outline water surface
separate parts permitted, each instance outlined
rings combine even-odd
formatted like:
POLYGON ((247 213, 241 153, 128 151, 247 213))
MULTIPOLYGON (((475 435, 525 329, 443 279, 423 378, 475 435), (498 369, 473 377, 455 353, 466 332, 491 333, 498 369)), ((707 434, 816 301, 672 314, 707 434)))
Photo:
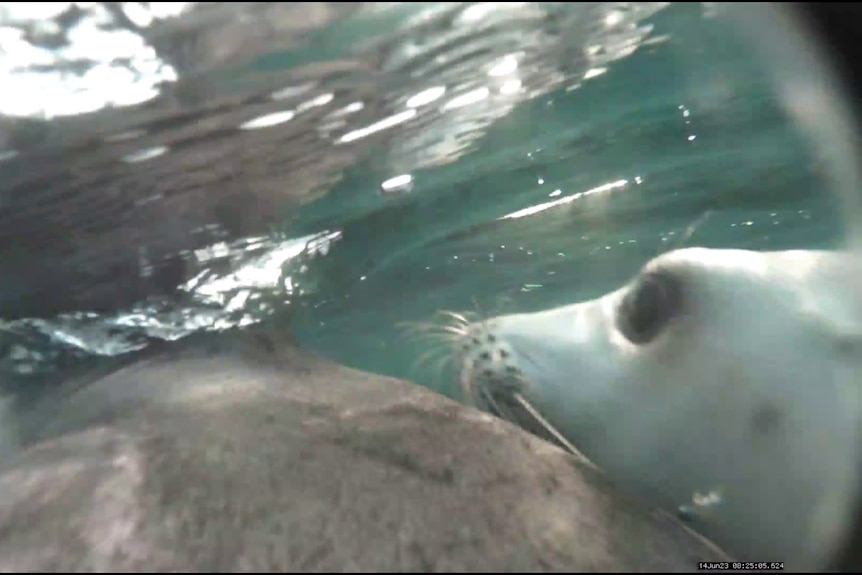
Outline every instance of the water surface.
POLYGON ((440 309, 489 313, 535 310, 597 295, 618 286, 657 253, 687 245, 760 249, 835 247, 844 239, 836 207, 813 149, 779 103, 765 69, 712 3, 424 3, 320 4, 299 14, 287 5, 178 6, 174 11, 147 16, 143 8, 100 8, 80 3, 41 20, 8 3, 0 12, 0 160, 0 269, 2 273, 0 371, 10 389, 55 377, 71 366, 141 349, 156 339, 178 339, 196 330, 222 330, 269 320, 292 332, 299 342, 351 366, 407 378, 454 396, 451 372, 415 366, 428 344, 405 335, 400 323, 429 320, 440 309), (94 34, 113 32, 100 40, 118 46, 111 57, 94 47, 94 34))

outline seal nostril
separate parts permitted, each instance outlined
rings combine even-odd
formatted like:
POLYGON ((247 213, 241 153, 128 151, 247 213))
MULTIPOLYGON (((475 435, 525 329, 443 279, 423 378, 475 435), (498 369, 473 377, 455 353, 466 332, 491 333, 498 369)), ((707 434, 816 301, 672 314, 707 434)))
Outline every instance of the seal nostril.
POLYGON ((500 358, 503 359, 504 359, 508 358, 510 354, 506 350, 502 349, 498 352, 500 358))
POLYGON ((660 333, 681 310, 682 288, 679 278, 672 274, 660 271, 645 274, 638 279, 625 295, 617 312, 617 328, 631 342, 639 345, 649 343, 660 333))
POLYGON ((487 361, 491 359, 490 353, 486 351, 481 353, 480 356, 481 359, 487 361))
POLYGON ((505 367, 506 373, 513 374, 518 372, 518 368, 514 366, 510 365, 505 367))

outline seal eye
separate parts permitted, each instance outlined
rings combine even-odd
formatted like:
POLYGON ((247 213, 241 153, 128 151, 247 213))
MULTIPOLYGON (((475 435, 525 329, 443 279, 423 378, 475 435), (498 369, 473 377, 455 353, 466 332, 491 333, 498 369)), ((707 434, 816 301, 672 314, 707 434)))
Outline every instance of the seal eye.
POLYGON ((618 329, 631 342, 637 344, 646 344, 653 340, 674 316, 680 307, 680 289, 678 279, 669 274, 654 272, 642 275, 624 297, 617 314, 618 329))

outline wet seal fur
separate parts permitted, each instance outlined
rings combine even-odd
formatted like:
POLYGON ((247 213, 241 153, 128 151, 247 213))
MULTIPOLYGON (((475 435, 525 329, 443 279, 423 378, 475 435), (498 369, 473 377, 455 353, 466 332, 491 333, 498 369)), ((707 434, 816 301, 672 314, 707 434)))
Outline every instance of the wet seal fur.
POLYGON ((138 354, 107 370, 66 382, 66 392, 28 409, 9 410, 3 428, 16 433, 19 445, 0 462, 0 570, 40 572, 236 572, 463 571, 486 572, 573 571, 694 572, 698 561, 726 559, 724 554, 666 514, 615 493, 600 476, 559 449, 505 422, 414 385, 339 366, 265 332, 196 336, 157 351, 138 354))
POLYGON ((504 315, 470 323, 465 318, 449 328, 455 334, 465 395, 473 404, 513 421, 535 426, 537 416, 566 444, 582 452, 623 490, 637 493, 678 515, 741 561, 784 561, 788 570, 824 569, 842 543, 857 497, 859 478, 860 387, 862 383, 862 262, 850 253, 807 251, 766 252, 689 248, 669 252, 648 262, 627 286, 597 299, 535 313, 504 315))

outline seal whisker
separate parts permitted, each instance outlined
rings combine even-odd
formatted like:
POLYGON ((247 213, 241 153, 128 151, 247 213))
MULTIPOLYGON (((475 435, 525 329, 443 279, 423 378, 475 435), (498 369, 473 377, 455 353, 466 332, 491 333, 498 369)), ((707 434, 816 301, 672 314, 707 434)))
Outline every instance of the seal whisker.
POLYGON ((401 322, 397 325, 404 333, 413 334, 422 334, 439 332, 443 326, 428 322, 401 322))
POLYGON ((468 333, 467 329, 461 327, 449 326, 443 326, 443 331, 447 333, 452 334, 457 336, 466 337, 468 333))
POLYGON ((496 297, 494 305, 495 310, 495 315, 499 314, 503 314, 512 309, 514 305, 512 293, 514 290, 510 288, 496 297))
POLYGON ((452 355, 446 351, 448 350, 441 350, 444 352, 440 357, 436 358, 435 362, 430 366, 429 373, 433 381, 441 380, 443 372, 447 367, 452 365, 452 355))
POLYGON ((423 342, 427 342, 445 346, 449 348, 453 347, 453 346, 464 337, 460 335, 440 332, 436 333, 432 332, 428 333, 420 334, 415 338, 423 342))
POLYGON ((475 389, 476 385, 472 378, 464 376, 463 372, 461 378, 459 379, 462 395, 462 401, 467 404, 474 407, 480 407, 476 396, 475 389))
POLYGON ((510 417, 505 417, 501 408, 497 401, 493 397, 486 387, 481 385, 475 386, 487 404, 486 409, 490 410, 494 416, 514 423, 510 417))
POLYGON ((439 338, 451 343, 467 335, 467 331, 462 327, 458 327, 446 325, 440 325, 428 323, 418 323, 402 323, 400 326, 405 334, 410 337, 431 339, 435 338, 439 338))
POLYGON ((519 350, 519 354, 526 360, 532 364, 534 365, 532 366, 538 367, 539 365, 531 356, 531 355, 524 350, 519 350))
POLYGON ((659 249, 658 255, 678 249, 689 240, 692 236, 706 221, 713 213, 712 209, 706 210, 690 224, 679 238, 664 250, 659 249))
POLYGON ((406 333, 421 334, 437 334, 446 333, 462 337, 467 335, 467 325, 443 325, 431 323, 415 322, 402 322, 400 326, 406 333))
POLYGON ((518 403, 548 432, 568 450, 574 455, 578 457, 591 466, 597 468, 594 464, 541 415, 528 400, 526 400, 522 394, 516 392, 512 395, 518 403))
POLYGON ((449 351, 445 346, 440 346, 440 347, 428 349, 421 355, 417 358, 411 371, 417 371, 429 362, 435 359, 435 355, 444 354, 448 355, 449 351))
POLYGON ((442 380, 445 371, 462 351, 463 342, 469 338, 472 324, 468 313, 461 313, 449 310, 439 310, 434 314, 444 319, 427 322, 402 322, 400 325, 407 336, 421 341, 430 343, 433 347, 427 350, 418 358, 410 369, 412 376, 417 376, 420 369, 426 369, 422 379, 430 378, 434 381, 442 380))
POLYGON ((459 324, 466 327, 471 323, 463 314, 456 312, 448 310, 439 310, 437 313, 444 316, 456 321, 459 324))
POLYGON ((483 310, 475 296, 471 297, 474 308, 474 313, 476 314, 478 323, 483 324, 487 318, 483 310))

